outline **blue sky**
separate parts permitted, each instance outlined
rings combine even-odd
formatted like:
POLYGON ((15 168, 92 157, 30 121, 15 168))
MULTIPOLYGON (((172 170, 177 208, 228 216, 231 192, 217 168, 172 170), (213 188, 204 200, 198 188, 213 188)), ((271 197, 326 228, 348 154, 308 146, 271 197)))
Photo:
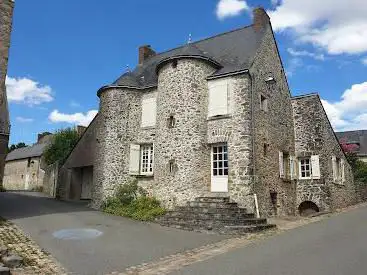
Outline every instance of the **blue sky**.
POLYGON ((149 43, 158 53, 186 43, 190 32, 194 41, 250 24, 252 8, 260 5, 267 9, 271 18, 292 93, 296 95, 304 93, 317 92, 321 95, 323 102, 335 129, 344 130, 367 128, 367 17, 367 3, 363 0, 336 1, 332 0, 257 0, 190 0, 182 1, 162 0, 158 1, 114 0, 16 0, 7 83, 11 120, 11 143, 21 142, 33 143, 38 132, 50 131, 77 124, 88 124, 98 108, 97 90, 102 86, 112 82, 129 67, 134 68, 137 62, 138 46, 149 43))

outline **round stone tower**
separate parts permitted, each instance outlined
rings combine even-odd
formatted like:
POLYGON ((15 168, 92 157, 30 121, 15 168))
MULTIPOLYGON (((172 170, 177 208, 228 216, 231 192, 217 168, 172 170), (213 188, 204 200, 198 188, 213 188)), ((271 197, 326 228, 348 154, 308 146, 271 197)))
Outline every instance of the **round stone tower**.
POLYGON ((207 133, 208 87, 206 78, 219 68, 219 64, 193 45, 189 44, 181 50, 179 54, 163 60, 157 65, 158 85, 156 139, 154 145, 155 157, 154 180, 155 184, 154 195, 165 203, 169 207, 182 204, 186 201, 204 194, 210 190, 210 148, 207 144, 206 131, 207 133))

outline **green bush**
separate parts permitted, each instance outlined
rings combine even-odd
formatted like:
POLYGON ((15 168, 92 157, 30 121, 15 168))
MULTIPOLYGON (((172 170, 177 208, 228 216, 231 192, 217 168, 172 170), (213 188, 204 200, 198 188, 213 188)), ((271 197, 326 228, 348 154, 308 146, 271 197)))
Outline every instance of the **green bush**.
POLYGON ((48 165, 55 163, 57 160, 61 164, 63 164, 70 153, 74 147, 77 143, 79 138, 78 134, 76 130, 71 128, 65 128, 67 129, 58 130, 54 136, 50 146, 45 150, 44 154, 45 160, 48 165))
POLYGON ((153 220, 157 217, 165 213, 165 209, 161 207, 160 203, 156 198, 152 197, 148 197, 146 192, 142 188, 138 187, 137 179, 129 183, 119 186, 114 196, 107 199, 104 204, 103 211, 110 214, 132 218, 136 220, 147 221, 153 220))

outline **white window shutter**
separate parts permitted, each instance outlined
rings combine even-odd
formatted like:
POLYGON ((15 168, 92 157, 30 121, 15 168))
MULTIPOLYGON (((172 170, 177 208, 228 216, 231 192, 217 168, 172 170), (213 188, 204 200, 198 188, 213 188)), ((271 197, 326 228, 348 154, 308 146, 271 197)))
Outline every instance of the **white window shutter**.
POLYGON ((334 156, 332 156, 332 163, 333 177, 333 181, 336 182, 337 180, 338 175, 337 174, 337 164, 336 157, 334 156))
POLYGON ((295 156, 290 156, 289 159, 290 175, 290 179, 293 180, 297 178, 297 167, 296 163, 297 163, 295 156))
POLYGON ((284 165, 283 152, 279 151, 279 172, 280 178, 284 178, 284 165))
POLYGON ((142 115, 141 119, 142 121, 141 126, 144 127, 155 126, 156 122, 156 98, 148 98, 142 100, 142 115))
POLYGON ((341 159, 341 180, 343 184, 345 181, 345 163, 344 159, 341 159))
POLYGON ((312 178, 315 179, 320 179, 320 171, 319 156, 317 155, 312 155, 311 158, 312 175, 312 178))
POLYGON ((226 81, 225 83, 214 85, 209 85, 209 97, 208 116, 210 117, 220 115, 224 115, 228 114, 228 84, 226 81))
POLYGON ((140 151, 140 145, 136 144, 130 144, 130 153, 129 170, 129 174, 134 175, 139 175, 140 151))

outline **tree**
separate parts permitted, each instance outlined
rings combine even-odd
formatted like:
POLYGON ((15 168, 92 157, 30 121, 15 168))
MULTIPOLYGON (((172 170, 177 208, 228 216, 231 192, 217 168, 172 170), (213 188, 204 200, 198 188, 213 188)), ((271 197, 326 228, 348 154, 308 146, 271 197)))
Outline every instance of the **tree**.
POLYGON ((45 160, 48 165, 55 163, 57 160, 61 164, 63 164, 70 153, 78 141, 79 138, 76 130, 71 128, 62 129, 57 131, 54 135, 51 144, 47 148, 44 153, 45 160))
POLYGON ((9 153, 14 150, 21 148, 27 147, 27 146, 24 142, 20 142, 17 144, 12 144, 8 149, 8 153, 9 153))
POLYGON ((354 144, 348 144, 343 138, 341 141, 340 139, 340 144, 345 154, 350 165, 351 165, 354 177, 356 180, 367 184, 367 163, 364 162, 358 159, 357 155, 358 145, 354 144))

